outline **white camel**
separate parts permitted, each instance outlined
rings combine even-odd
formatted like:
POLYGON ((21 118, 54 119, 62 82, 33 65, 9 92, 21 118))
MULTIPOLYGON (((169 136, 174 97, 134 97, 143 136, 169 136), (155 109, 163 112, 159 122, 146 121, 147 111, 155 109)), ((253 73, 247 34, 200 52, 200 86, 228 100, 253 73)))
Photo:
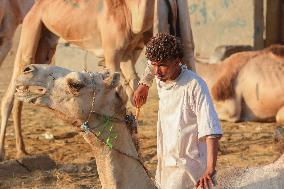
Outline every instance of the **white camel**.
POLYGON ((274 162, 267 165, 263 166, 244 168, 234 168, 226 169, 219 173, 218 180, 219 184, 217 188, 224 189, 284 189, 284 154, 278 160, 274 162))
POLYGON ((88 73, 72 72, 66 69, 57 67, 42 65, 28 65, 24 70, 17 80, 17 87, 16 97, 21 100, 41 106, 47 107, 53 111, 57 112, 61 118, 69 122, 74 126, 79 128, 84 126, 82 134, 85 139, 91 146, 94 152, 100 180, 103 189, 152 189, 156 188, 152 181, 148 176, 138 155, 129 130, 132 130, 125 125, 124 119, 126 112, 126 105, 127 97, 124 91, 118 86, 119 82, 119 74, 116 73, 110 76, 106 73, 88 73), (111 148, 105 144, 113 145, 111 148), (88 124, 84 124, 87 120, 88 124))
MULTIPOLYGON (((66 120, 74 126, 79 127, 86 121, 88 121, 92 132, 97 132, 99 127, 102 126, 104 116, 107 116, 112 122, 114 133, 118 136, 113 138, 113 149, 111 150, 102 142, 106 137, 111 135, 105 133, 97 138, 88 131, 83 135, 94 151, 98 168, 99 175, 103 188, 114 189, 124 189, 133 188, 137 189, 144 188, 146 189, 155 188, 148 177, 139 160, 130 135, 125 125, 121 120, 125 114, 125 98, 126 94, 121 90, 117 91, 115 87, 119 83, 117 75, 108 78, 105 74, 95 74, 72 72, 62 68, 53 66, 37 65, 29 65, 24 70, 18 79, 16 95, 18 99, 40 106, 46 107, 58 113, 62 119, 66 120)), ((248 189, 266 189, 271 188, 276 189, 280 189, 284 188, 284 154, 277 161, 268 165, 248 168, 230 169, 225 170, 218 173, 218 188, 227 189, 233 188, 248 189)))

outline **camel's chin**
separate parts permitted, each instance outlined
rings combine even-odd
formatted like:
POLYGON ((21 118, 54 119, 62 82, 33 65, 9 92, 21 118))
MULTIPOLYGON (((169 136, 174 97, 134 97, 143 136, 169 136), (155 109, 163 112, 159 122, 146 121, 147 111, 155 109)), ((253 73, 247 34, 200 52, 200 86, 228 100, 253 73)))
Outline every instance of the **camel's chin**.
POLYGON ((40 99, 44 96, 46 92, 46 88, 43 87, 38 85, 31 86, 25 85, 17 85, 16 87, 16 91, 15 95, 18 100, 23 101, 28 103, 37 104, 41 101, 40 99))

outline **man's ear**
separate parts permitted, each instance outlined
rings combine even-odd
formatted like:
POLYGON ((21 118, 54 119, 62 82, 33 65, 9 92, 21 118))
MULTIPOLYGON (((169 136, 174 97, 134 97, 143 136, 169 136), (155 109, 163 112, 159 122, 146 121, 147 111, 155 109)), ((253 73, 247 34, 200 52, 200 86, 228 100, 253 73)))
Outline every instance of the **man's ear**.
POLYGON ((107 86, 108 87, 113 88, 117 87, 120 83, 120 73, 118 72, 116 72, 112 74, 108 77, 104 79, 104 81, 107 86))

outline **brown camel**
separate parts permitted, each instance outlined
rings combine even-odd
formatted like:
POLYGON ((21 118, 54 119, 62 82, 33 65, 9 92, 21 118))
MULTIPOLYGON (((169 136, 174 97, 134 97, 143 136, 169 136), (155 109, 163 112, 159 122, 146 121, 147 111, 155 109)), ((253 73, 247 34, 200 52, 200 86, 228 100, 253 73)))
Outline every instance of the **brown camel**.
POLYGON ((224 60, 222 63, 216 64, 204 64, 196 63, 196 70, 206 81, 210 90, 218 115, 220 119, 232 122, 245 121, 271 121, 284 122, 284 89, 283 85, 284 81, 284 46, 279 45, 275 45, 258 51, 252 51, 237 53, 224 60))
POLYGON ((88 73, 72 72, 66 69, 54 66, 40 65, 28 65, 17 79, 16 97, 21 100, 41 106, 47 107, 56 112, 63 119, 67 121, 76 127, 80 128, 84 122, 88 121, 88 127, 85 131, 81 133, 85 139, 91 146, 95 155, 97 167, 101 184, 103 189, 152 189, 156 188, 154 184, 147 174, 135 148, 129 129, 125 124, 124 119, 126 112, 126 107, 127 97, 124 91, 119 86, 119 74, 116 73, 110 76, 108 73, 88 73), (105 145, 111 143, 112 147, 105 145), (100 130, 100 135, 91 133, 98 133, 100 130), (108 136, 110 138, 108 143, 107 141, 108 136))
POLYGON ((34 3, 35 0, 1 0, 0 3, 0 25, 1 23, 0 32, 0 66, 8 53, 12 46, 12 42, 15 31, 19 24, 21 24, 24 18, 27 13, 31 8, 34 3))
MULTIPOLYGON (((4 158, 4 140, 7 122, 13 106, 15 86, 15 80, 25 65, 33 63, 49 63, 53 55, 59 37, 86 50, 93 52, 97 57, 104 58, 106 67, 112 72, 116 71, 121 72, 122 82, 125 86, 128 96, 131 96, 138 81, 138 77, 134 68, 134 64, 137 58, 136 50, 141 48, 148 38, 152 35, 153 27, 158 31, 171 31, 174 33, 178 33, 176 28, 171 26, 180 24, 180 32, 182 40, 189 42, 190 34, 188 11, 186 1, 174 0, 109 0, 105 1, 99 0, 86 0, 82 1, 68 0, 37 0, 24 19, 22 29, 19 45, 16 57, 12 79, 8 89, 2 100, 1 112, 0 155, 0 160, 4 158), (169 17, 172 21, 171 25, 166 22, 159 22, 169 17), (163 6, 156 6, 162 2, 163 6), (179 10, 179 12, 173 12, 179 10)), ((26 154, 21 132, 21 115, 22 103, 15 100, 13 111, 14 125, 16 133, 17 158, 26 154)), ((193 48, 193 46, 188 45, 187 48, 193 48)), ((185 59, 185 62, 190 62, 185 59)))
MULTIPOLYGON (((121 120, 125 112, 126 95, 123 90, 117 90, 116 86, 119 82, 117 77, 108 77, 104 74, 95 73, 89 74, 90 73, 71 72, 66 69, 54 66, 38 65, 29 65, 24 70, 17 80, 17 89, 16 96, 21 100, 40 106, 47 107, 53 111, 55 111, 64 119, 76 127, 80 127, 85 121, 89 120, 90 130, 96 129, 90 126, 99 127, 103 122, 102 120, 104 116, 108 116, 113 120, 112 124, 117 138, 113 140, 113 149, 111 149, 101 142, 102 138, 97 138, 88 132, 83 135, 86 140, 92 147, 95 153, 99 177, 103 188, 127 189, 132 188, 138 189, 143 188, 155 188, 148 177, 142 165, 137 159, 138 157, 130 135, 125 125, 121 120)), ((230 188, 257 189, 278 188, 284 188, 284 154, 277 161, 268 165, 248 168, 228 169, 218 173, 218 187, 223 189, 230 188)))

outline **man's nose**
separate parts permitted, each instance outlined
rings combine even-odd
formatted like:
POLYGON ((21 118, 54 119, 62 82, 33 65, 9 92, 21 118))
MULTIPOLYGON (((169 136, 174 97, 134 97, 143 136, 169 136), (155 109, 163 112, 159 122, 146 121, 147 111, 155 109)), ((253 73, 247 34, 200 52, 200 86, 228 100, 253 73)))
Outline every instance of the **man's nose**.
POLYGON ((155 74, 159 74, 160 72, 160 67, 158 66, 154 66, 154 70, 155 74))

